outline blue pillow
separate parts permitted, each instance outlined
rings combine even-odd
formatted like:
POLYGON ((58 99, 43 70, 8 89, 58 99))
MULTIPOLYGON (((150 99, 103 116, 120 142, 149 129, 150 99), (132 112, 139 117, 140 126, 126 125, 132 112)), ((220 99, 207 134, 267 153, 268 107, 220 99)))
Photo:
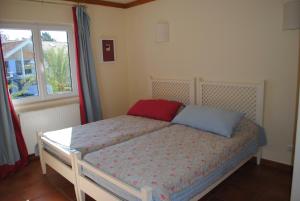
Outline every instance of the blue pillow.
POLYGON ((235 128, 240 121, 244 114, 237 112, 231 112, 218 109, 212 107, 204 106, 192 105, 188 105, 173 119, 172 123, 180 124, 189 126, 195 128, 210 132, 224 136, 230 138, 235 128))

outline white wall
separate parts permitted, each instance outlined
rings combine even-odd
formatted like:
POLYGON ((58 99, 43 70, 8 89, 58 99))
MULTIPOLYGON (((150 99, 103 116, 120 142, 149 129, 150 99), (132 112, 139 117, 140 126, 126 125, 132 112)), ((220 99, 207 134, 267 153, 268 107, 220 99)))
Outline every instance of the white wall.
MULTIPOLYGON (((99 88, 102 101, 102 106, 104 113, 104 117, 110 117, 125 113, 128 107, 127 90, 127 65, 125 45, 125 33, 124 35, 126 15, 124 10, 113 8, 92 5, 88 5, 87 9, 91 19, 91 35, 92 45, 96 67, 97 78, 99 83, 99 88), (107 36, 115 38, 117 44, 116 48, 117 60, 115 64, 104 64, 100 63, 100 37, 107 36)), ((35 23, 66 24, 73 24, 71 5, 59 5, 43 3, 38 3, 15 0, 0 0, 0 21, 24 22, 35 23)), ((33 108, 36 106, 29 105, 31 106, 22 107, 22 111, 33 108)), ((53 103, 47 103, 52 106, 53 106, 53 103)), ((43 107, 47 107, 47 105, 43 104, 43 107)))
POLYGON ((279 0, 172 0, 158 0, 154 2, 130 9, 127 18, 127 39, 129 90, 129 102, 132 103, 136 100, 146 96, 147 86, 147 80, 150 75, 165 77, 201 77, 205 79, 211 79, 235 81, 247 81, 266 80, 264 123, 268 136, 268 144, 264 151, 264 158, 284 163, 291 164, 291 154, 286 147, 292 143, 295 110, 298 51, 298 31, 282 31, 283 9, 283 1, 279 0), (159 44, 155 42, 156 23, 160 21, 167 21, 170 25, 170 42, 159 44))

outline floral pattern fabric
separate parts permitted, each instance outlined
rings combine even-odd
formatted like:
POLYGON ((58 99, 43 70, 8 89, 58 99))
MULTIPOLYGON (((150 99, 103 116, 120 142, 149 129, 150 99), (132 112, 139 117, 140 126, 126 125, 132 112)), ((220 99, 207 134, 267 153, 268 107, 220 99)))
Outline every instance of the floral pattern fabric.
MULTIPOLYGON (((258 139, 258 127, 249 120, 243 119, 237 128, 232 138, 227 138, 181 125, 173 125, 152 133, 138 137, 128 141, 87 154, 84 158, 84 160, 101 170, 138 189, 140 189, 145 186, 150 186, 153 190, 153 200, 169 201, 172 193, 180 192, 195 182, 209 174, 240 151, 248 142, 258 139)), ((92 174, 85 174, 89 176, 92 174)))
POLYGON ((55 143, 59 146, 65 149, 70 150, 75 150, 80 151, 83 155, 90 152, 125 141, 152 131, 154 131, 169 125, 169 122, 160 121, 141 117, 137 117, 128 115, 123 115, 113 118, 99 121, 84 125, 79 126, 46 133, 43 136, 55 143))

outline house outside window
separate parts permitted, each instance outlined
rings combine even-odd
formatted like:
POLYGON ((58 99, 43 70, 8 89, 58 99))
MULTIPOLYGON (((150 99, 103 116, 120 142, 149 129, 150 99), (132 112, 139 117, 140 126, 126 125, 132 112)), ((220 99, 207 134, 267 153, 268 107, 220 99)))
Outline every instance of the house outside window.
POLYGON ((23 24, 0 24, 0 32, 9 88, 9 91, 15 104, 20 104, 35 101, 45 101, 53 99, 62 98, 73 96, 77 96, 77 87, 76 76, 75 57, 73 39, 72 26, 25 25, 23 24))

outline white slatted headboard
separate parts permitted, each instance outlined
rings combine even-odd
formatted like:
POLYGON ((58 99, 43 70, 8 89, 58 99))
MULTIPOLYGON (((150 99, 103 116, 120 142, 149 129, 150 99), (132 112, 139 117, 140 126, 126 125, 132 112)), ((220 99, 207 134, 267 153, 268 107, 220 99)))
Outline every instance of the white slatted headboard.
POLYGON ((195 104, 196 95, 195 94, 195 79, 160 79, 152 77, 150 77, 150 89, 152 98, 157 99, 164 99, 182 102, 186 105, 191 104, 195 104))
POLYGON ((260 125, 264 124, 263 123, 263 115, 264 93, 264 82, 246 83, 218 82, 220 81, 204 81, 200 80, 198 85, 197 94, 197 104, 211 106, 231 111, 236 111, 245 113, 246 117, 254 121, 260 125))

